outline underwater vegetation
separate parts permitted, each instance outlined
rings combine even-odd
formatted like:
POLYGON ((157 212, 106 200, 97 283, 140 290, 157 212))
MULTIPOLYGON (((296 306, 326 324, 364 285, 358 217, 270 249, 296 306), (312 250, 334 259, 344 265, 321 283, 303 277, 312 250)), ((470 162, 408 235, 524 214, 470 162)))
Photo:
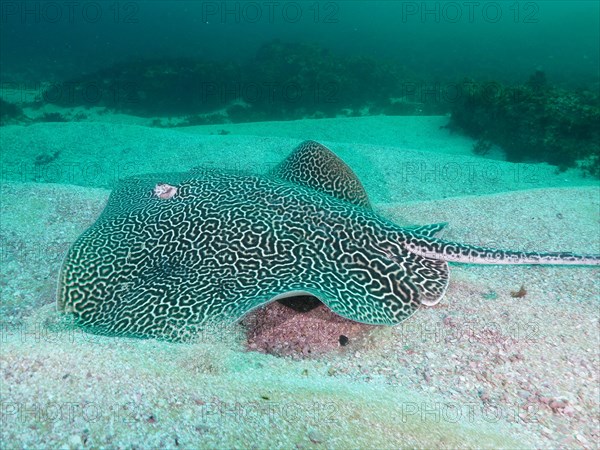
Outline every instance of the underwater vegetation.
POLYGON ((49 113, 47 112, 37 119, 37 121, 42 122, 67 122, 69 121, 66 117, 61 114, 57 112, 53 112, 49 113))
MULTIPOLYGON (((417 101, 406 101, 404 93, 407 79, 417 79, 399 64, 363 56, 339 55, 313 44, 273 41, 262 46, 253 57, 242 64, 224 61, 218 62, 187 58, 130 61, 117 64, 88 75, 69 80, 64 83, 64 92, 56 92, 62 87, 52 86, 43 97, 50 103, 62 106, 103 106, 117 111, 145 117, 164 116, 189 116, 189 124, 262 121, 267 120, 290 120, 308 117, 316 118, 373 114, 401 115, 423 113, 444 113, 448 109, 433 100, 426 106, 417 101)), ((410 98, 420 97, 411 85, 410 98)))
MULTIPOLYGON (((450 129, 459 130, 476 139, 472 152, 485 157, 493 147, 500 147, 511 162, 544 162, 557 166, 559 171, 578 166, 586 175, 600 177, 600 97, 594 90, 565 90, 549 84, 543 71, 536 70, 524 84, 510 85, 495 81, 482 83, 467 79, 461 84, 447 79, 448 85, 468 86, 468 90, 454 100, 441 98, 444 89, 439 80, 424 81, 398 62, 381 60, 366 56, 336 54, 318 45, 306 43, 287 43, 276 40, 265 44, 245 62, 207 61, 200 58, 179 58, 127 61, 50 87, 42 96, 45 102, 66 107, 99 106, 110 111, 152 118, 150 124, 158 128, 214 124, 374 115, 438 115, 451 113, 450 129)), ((18 106, 3 102, 1 124, 28 121, 18 106)), ((72 117, 52 112, 32 120, 36 122, 83 120, 85 115, 80 112, 72 117)))
POLYGON ((459 129, 478 140, 473 149, 475 153, 485 155, 493 143, 502 148, 508 161, 519 162, 525 161, 544 162, 557 166, 561 171, 571 167, 579 167, 588 175, 600 177, 600 106, 598 93, 587 91, 569 91, 551 86, 547 81, 543 72, 538 70, 523 84, 511 86, 495 82, 493 91, 488 88, 492 85, 471 83, 473 87, 468 95, 463 96, 453 107, 449 128, 459 129))
POLYGON ((23 112, 20 106, 0 98, 0 126, 5 125, 12 123, 16 123, 23 118, 23 112))
POLYGON ((212 111, 222 106, 222 98, 212 87, 240 79, 240 66, 231 62, 212 62, 183 58, 169 59, 137 60, 119 63, 86 76, 79 77, 68 81, 62 86, 48 88, 56 91, 62 88, 62 92, 46 92, 44 96, 51 103, 63 106, 103 106, 121 112, 143 116, 196 114, 212 111))
POLYGON ((317 114, 324 117, 334 117, 344 108, 354 110, 373 106, 382 108, 388 105, 390 95, 397 91, 404 76, 403 70, 394 64, 362 56, 340 56, 316 45, 275 41, 261 47, 254 58, 248 64, 245 71, 249 81, 259 82, 267 80, 274 85, 274 96, 260 96, 254 106, 269 116, 275 115, 290 118, 313 114, 317 114))
MULTIPOLYGON (((45 112, 41 115, 31 117, 23 111, 22 107, 18 104, 12 103, 0 98, 0 126, 20 124, 30 124, 44 122, 65 122, 82 121, 87 119, 88 115, 82 112, 75 112, 71 111, 64 114, 57 112, 45 112)), ((25 104, 35 109, 39 109, 39 103, 34 104, 25 104)))

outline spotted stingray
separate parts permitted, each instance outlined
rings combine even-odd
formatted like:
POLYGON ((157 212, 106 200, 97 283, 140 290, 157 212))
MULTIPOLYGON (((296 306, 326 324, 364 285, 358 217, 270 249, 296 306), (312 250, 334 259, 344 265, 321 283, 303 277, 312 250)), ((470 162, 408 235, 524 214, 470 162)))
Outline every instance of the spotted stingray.
POLYGON ((421 305, 434 305, 440 301, 448 286, 448 262, 484 264, 547 264, 600 265, 600 255, 581 255, 570 253, 530 253, 484 248, 441 240, 435 236, 446 224, 437 224, 408 228, 399 226, 372 211, 365 189, 350 168, 326 147, 313 140, 301 144, 268 176, 245 175, 217 170, 195 169, 186 173, 167 173, 132 177, 122 181, 112 193, 103 212, 96 222, 79 237, 69 250, 61 270, 57 297, 59 309, 74 316, 78 323, 92 331, 105 334, 176 339, 182 332, 212 323, 235 322, 252 310, 273 301, 301 295, 317 297, 334 312, 348 319, 369 324, 395 325, 407 318, 421 305))

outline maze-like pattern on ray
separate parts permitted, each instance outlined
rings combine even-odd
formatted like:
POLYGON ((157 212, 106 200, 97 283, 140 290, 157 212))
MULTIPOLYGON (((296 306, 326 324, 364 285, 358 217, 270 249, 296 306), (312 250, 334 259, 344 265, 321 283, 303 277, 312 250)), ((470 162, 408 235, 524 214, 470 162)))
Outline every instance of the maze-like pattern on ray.
POLYGON ((327 148, 313 141, 302 143, 270 176, 243 175, 215 170, 196 169, 189 172, 138 176, 123 180, 112 194, 102 215, 70 248, 61 271, 57 296, 59 309, 72 314, 78 323, 92 331, 105 334, 176 339, 191 329, 211 323, 231 322, 278 296, 297 291, 316 296, 338 315, 364 323, 394 325, 407 318, 422 304, 435 304, 441 299, 448 285, 448 261, 488 263, 559 263, 598 264, 600 257, 561 253, 543 254, 500 251, 442 241, 433 237, 445 224, 403 229, 371 211, 366 192, 352 171, 327 148), (176 195, 165 200, 153 194, 158 182, 177 187, 176 195))

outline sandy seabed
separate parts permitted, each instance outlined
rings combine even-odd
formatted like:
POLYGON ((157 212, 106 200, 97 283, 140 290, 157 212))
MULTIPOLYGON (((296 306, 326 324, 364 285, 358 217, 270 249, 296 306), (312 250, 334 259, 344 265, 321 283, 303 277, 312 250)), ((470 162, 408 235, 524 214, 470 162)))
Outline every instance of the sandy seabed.
POLYGON ((356 170, 379 213, 401 224, 451 223, 442 237, 461 242, 523 250, 546 250, 600 253, 600 192, 598 184, 573 172, 558 174, 548 165, 513 164, 471 155, 472 142, 441 128, 446 118, 370 118, 163 129, 95 122, 2 127, 3 165, 0 226, 2 248, 1 289, 0 411, 2 448, 492 448, 595 448, 599 437, 599 323, 600 270, 592 267, 561 267, 452 265, 449 290, 439 306, 422 309, 399 327, 372 327, 359 339, 329 346, 327 352, 281 356, 250 350, 243 324, 201 334, 191 343, 101 337, 63 326, 54 306, 56 281, 63 254, 76 237, 97 218, 117 178, 133 173, 185 170, 197 165, 232 166, 259 172, 280 161, 301 139, 320 139, 356 170), (37 157, 58 153, 56 158, 43 165, 34 164, 37 157), (231 134, 217 135, 222 128, 231 134), (515 296, 522 287, 526 295, 515 296))

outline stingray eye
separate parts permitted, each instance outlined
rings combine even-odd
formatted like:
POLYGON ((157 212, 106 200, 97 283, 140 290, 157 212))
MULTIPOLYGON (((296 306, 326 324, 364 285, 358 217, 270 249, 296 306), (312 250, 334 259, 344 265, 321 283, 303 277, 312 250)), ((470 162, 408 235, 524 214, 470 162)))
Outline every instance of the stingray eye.
POLYGON ((153 192, 155 196, 161 199, 169 199, 175 196, 178 190, 177 187, 164 183, 158 183, 155 187, 153 192))

